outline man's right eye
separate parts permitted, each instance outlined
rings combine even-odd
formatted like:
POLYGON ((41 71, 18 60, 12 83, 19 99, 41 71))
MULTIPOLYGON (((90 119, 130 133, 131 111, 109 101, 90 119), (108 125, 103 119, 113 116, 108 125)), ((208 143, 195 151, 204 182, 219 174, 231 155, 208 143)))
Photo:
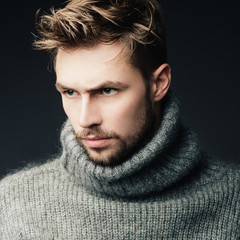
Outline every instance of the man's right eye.
POLYGON ((64 93, 65 94, 70 97, 74 96, 75 92, 74 90, 68 90, 64 91, 64 93))

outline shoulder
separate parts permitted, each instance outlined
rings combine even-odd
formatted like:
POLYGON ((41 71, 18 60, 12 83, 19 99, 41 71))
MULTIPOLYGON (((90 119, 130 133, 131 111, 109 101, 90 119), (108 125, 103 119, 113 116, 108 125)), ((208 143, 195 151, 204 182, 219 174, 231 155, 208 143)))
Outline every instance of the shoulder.
POLYGON ((208 160, 208 170, 213 173, 215 173, 216 176, 220 176, 224 178, 225 177, 229 179, 230 180, 238 182, 240 181, 240 163, 228 162, 222 160, 216 159, 218 158, 209 157, 208 160))
POLYGON ((206 164, 207 165, 204 171, 203 172, 203 178, 206 182, 205 183, 210 186, 215 186, 217 191, 228 193, 228 195, 235 195, 239 200, 240 202, 240 164, 238 163, 224 161, 213 157, 208 157, 206 164))
POLYGON ((30 191, 26 189, 29 189, 36 188, 45 182, 48 182, 51 178, 59 176, 61 173, 61 168, 59 167, 60 163, 60 159, 53 159, 55 160, 48 161, 40 165, 28 166, 12 174, 9 174, 3 178, 0 182, 0 206, 2 201, 2 200, 6 198, 10 199, 16 195, 20 195, 24 193, 22 192, 30 191))
POLYGON ((15 239, 16 235, 12 235, 15 237, 9 237, 12 233, 17 234, 15 233, 25 226, 31 226, 33 220, 36 221, 37 216, 41 218, 45 208, 45 206, 58 190, 63 184, 62 182, 66 175, 62 164, 61 163, 61 158, 56 158, 56 159, 46 162, 40 165, 36 165, 31 167, 27 167, 13 174, 9 174, 0 181, 0 234, 7 234, 7 239, 15 239))

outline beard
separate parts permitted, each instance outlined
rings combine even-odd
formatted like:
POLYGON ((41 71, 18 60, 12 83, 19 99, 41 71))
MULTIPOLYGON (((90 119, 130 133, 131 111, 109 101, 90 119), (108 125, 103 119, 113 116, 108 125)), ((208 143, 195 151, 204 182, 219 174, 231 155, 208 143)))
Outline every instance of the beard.
POLYGON ((80 145, 84 150, 90 160, 97 164, 105 166, 114 166, 122 163, 129 158, 145 145, 152 136, 154 132, 155 115, 152 103, 148 94, 145 102, 145 106, 136 123, 133 127, 134 128, 131 134, 124 138, 113 132, 107 131, 98 126, 92 126, 88 129, 84 129, 80 132, 76 134, 76 138, 80 145), (81 139, 90 135, 99 136, 97 137, 114 139, 115 144, 111 147, 95 148, 90 148, 85 146, 81 139))

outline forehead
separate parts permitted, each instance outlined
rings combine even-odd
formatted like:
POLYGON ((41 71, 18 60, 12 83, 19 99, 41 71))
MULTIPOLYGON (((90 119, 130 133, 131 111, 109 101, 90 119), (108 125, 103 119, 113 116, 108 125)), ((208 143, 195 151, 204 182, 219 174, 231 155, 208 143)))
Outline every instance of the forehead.
POLYGON ((77 58, 80 64, 81 63, 81 59, 84 59, 84 63, 90 61, 94 63, 99 63, 103 64, 112 63, 117 63, 121 62, 130 63, 130 56, 128 53, 128 48, 124 45, 119 42, 116 42, 112 44, 98 44, 91 46, 86 47, 86 46, 81 47, 77 48, 73 48, 59 49, 57 52, 55 60, 56 68, 59 63, 63 58, 66 62, 71 60, 76 61, 77 58))
POLYGON ((100 44, 96 46, 89 48, 81 48, 64 50, 60 49, 57 54, 56 59, 56 63, 55 70, 56 68, 57 81, 65 82, 76 81, 80 81, 84 80, 86 84, 86 82, 91 83, 91 81, 101 80, 105 78, 104 80, 114 80, 116 77, 118 81, 122 74, 126 75, 131 74, 132 70, 136 71, 130 63, 129 58, 125 53, 125 48, 120 43, 115 43, 110 45, 104 44, 100 44))

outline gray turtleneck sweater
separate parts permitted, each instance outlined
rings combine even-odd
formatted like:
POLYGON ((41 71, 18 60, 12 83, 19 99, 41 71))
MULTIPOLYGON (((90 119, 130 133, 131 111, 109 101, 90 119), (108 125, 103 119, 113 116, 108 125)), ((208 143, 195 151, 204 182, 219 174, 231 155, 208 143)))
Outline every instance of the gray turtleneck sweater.
POLYGON ((73 240, 77 239, 88 240, 107 239, 116 240, 169 239, 204 240, 213 239, 236 240, 240 238, 240 171, 238 166, 232 166, 216 160, 212 160, 209 156, 201 151, 196 136, 181 125, 178 105, 175 100, 166 98, 164 102, 163 119, 159 129, 150 141, 130 158, 120 165, 112 167, 105 167, 95 164, 88 159, 83 150, 76 141, 73 129, 68 120, 61 131, 62 152, 61 156, 42 165, 22 170, 6 177, 0 183, 0 240, 73 240))

